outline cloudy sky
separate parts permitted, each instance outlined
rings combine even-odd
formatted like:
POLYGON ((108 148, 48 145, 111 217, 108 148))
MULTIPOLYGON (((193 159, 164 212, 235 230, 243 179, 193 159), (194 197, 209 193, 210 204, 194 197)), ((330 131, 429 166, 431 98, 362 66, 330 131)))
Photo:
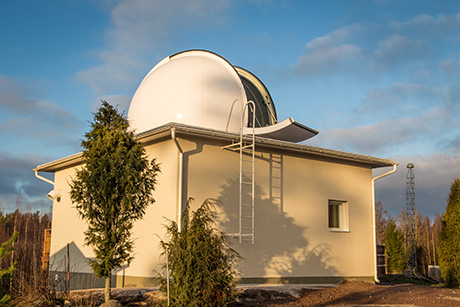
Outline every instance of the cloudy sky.
POLYGON ((155 64, 169 55, 188 49, 205 49, 218 53, 235 65, 244 67, 255 74, 266 84, 275 102, 279 119, 293 116, 296 120, 320 131, 319 135, 306 144, 393 159, 400 164, 398 172, 377 182, 376 197, 390 214, 397 215, 405 206, 405 180, 407 162, 415 163, 416 189, 416 207, 422 214, 430 216, 444 211, 450 185, 454 178, 460 176, 460 1, 326 0, 321 1, 267 0, 134 0, 130 1, 104 0, 98 1, 82 0, 0 1, 0 208, 5 212, 17 207, 48 210, 52 203, 45 196, 52 186, 35 178, 32 169, 38 165, 80 151, 80 141, 102 98, 126 110, 139 82, 155 64))

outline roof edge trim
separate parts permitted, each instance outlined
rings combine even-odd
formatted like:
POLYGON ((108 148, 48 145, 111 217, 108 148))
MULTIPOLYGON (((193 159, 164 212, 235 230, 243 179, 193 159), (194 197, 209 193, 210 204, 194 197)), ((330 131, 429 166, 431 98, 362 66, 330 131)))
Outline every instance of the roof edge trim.
MULTIPOLYGON (((256 136, 256 144, 261 147, 283 149, 292 152, 305 153, 310 154, 315 156, 333 158, 338 160, 349 161, 366 164, 373 168, 393 166, 396 163, 391 159, 380 158, 364 155, 329 149, 291 142, 265 138, 256 136)), ((192 135, 227 141, 233 141, 238 142, 240 137, 239 134, 198 127, 171 122, 162 126, 141 133, 136 136, 141 143, 147 143, 151 141, 165 137, 170 137, 169 131, 175 127, 177 135, 192 135)), ((82 158, 82 151, 75 154, 43 164, 37 166, 33 171, 49 172, 53 172, 70 167, 79 165, 83 163, 82 158)), ((250 138, 246 136, 244 138, 250 138)))

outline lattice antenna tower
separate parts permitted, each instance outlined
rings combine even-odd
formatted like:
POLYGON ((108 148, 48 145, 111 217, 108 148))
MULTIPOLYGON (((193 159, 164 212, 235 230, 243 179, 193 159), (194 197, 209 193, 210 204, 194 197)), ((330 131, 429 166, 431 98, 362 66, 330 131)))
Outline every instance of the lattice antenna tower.
POLYGON ((414 164, 410 162, 407 166, 408 171, 406 177, 406 214, 405 218, 406 222, 406 242, 407 264, 407 269, 412 269, 416 268, 417 264, 416 257, 416 221, 415 198, 415 181, 414 164))

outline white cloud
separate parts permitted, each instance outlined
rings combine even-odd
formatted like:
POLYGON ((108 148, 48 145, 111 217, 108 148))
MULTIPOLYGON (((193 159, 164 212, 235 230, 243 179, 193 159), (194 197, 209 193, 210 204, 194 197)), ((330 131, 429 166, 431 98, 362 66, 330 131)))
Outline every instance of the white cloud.
POLYGON ((437 138, 437 133, 442 125, 445 123, 446 113, 443 109, 432 109, 424 112, 419 116, 403 118, 395 118, 372 123, 372 124, 346 128, 335 128, 321 131, 321 136, 308 141, 309 144, 317 145, 342 150, 381 156, 389 156, 397 152, 409 149, 417 142, 425 143, 430 141, 434 143, 437 138))
MULTIPOLYGON (((446 97, 445 106, 448 111, 454 114, 458 112, 460 112, 460 82, 456 82, 458 83, 452 83, 445 86, 445 95, 446 97)), ((458 115, 456 119, 459 119, 458 115)))
POLYGON ((13 79, 6 76, 0 76, 0 110, 2 115, 0 118, 0 140, 10 148, 18 147, 23 148, 30 148, 34 150, 46 148, 47 146, 52 145, 58 150, 68 147, 73 149, 78 148, 76 139, 84 126, 84 122, 68 111, 62 108, 57 104, 53 102, 40 100, 34 97, 37 93, 33 87, 27 84, 23 84, 13 79))
POLYGON ((460 13, 452 15, 441 15, 434 17, 427 14, 422 14, 404 22, 399 22, 395 21, 390 24, 392 30, 402 33, 411 33, 412 36, 417 37, 428 37, 436 39, 442 38, 455 39, 458 41, 458 30, 460 26, 460 13))
POLYGON ((393 34, 382 39, 379 43, 375 50, 370 64, 373 69, 381 70, 384 69, 394 68, 408 60, 413 60, 428 53, 428 48, 426 43, 421 40, 415 40, 403 35, 393 34))
POLYGON ((30 85, 19 82, 11 77, 0 75, 0 109, 2 109, 16 115, 23 116, 31 115, 35 118, 47 121, 52 120, 54 125, 60 120, 61 124, 70 125, 77 121, 75 117, 69 112, 63 109, 54 102, 45 101, 35 98, 37 90, 30 85))
POLYGON ((38 156, 20 156, 5 152, 0 151, 0 180, 0 208, 7 211, 14 210, 16 205, 29 206, 39 209, 48 208, 51 204, 46 197, 46 193, 53 188, 51 185, 35 178, 33 170, 37 165, 47 160, 46 158, 38 156))
MULTIPOLYGON (((456 15, 445 15, 434 17, 427 15, 420 15, 405 22, 391 22, 387 24, 370 23, 364 24, 354 24, 342 27, 323 36, 315 38, 305 44, 305 50, 294 67, 295 71, 306 76, 322 76, 326 74, 345 74, 368 78, 371 77, 376 78, 375 74, 392 74, 396 71, 401 73, 412 72, 414 67, 421 71, 427 71, 432 62, 443 56, 445 50, 431 46, 436 46, 442 42, 451 45, 459 42, 458 30, 460 26, 460 13, 456 15), (407 67, 412 67, 408 71, 407 67)), ((440 69, 444 68, 446 70, 451 63, 446 62, 440 64, 440 69)))
POLYGON ((447 58, 439 61, 438 65, 438 69, 442 75, 443 75, 449 78, 455 79, 459 79, 460 77, 460 59, 454 58, 447 58))
POLYGON ((354 40, 362 34, 368 31, 364 25, 358 24, 352 24, 354 25, 345 26, 339 29, 335 30, 328 34, 324 36, 318 37, 314 39, 306 44, 306 48, 308 52, 313 52, 319 50, 324 50, 341 45, 345 44, 349 44, 349 42, 354 40))
POLYGON ((120 89, 135 85, 142 77, 145 72, 146 67, 150 67, 158 60, 165 56, 163 49, 169 49, 170 36, 176 35, 177 30, 192 29, 205 22, 209 26, 225 23, 225 17, 224 13, 229 7, 227 0, 198 0, 194 1, 182 0, 161 1, 139 0, 121 2, 112 9, 111 14, 112 25, 107 30, 105 46, 95 53, 101 64, 76 73, 76 78, 87 84, 99 94, 120 93, 120 89))
POLYGON ((418 84, 403 82, 397 82, 387 87, 373 89, 368 91, 363 99, 363 103, 358 109, 359 112, 388 112, 393 115, 404 116, 414 112, 419 113, 425 109, 440 106, 445 99, 445 93, 443 88, 436 87, 423 84, 418 84))
MULTIPOLYGON (((446 152, 452 153, 456 153, 460 152, 460 134, 455 134, 457 135, 452 136, 449 140, 445 142, 445 148, 446 152)), ((460 173, 459 176, 460 178, 460 173)))
MULTIPOLYGON (((460 84, 459 80, 460 62, 458 54, 451 54, 460 41, 457 29, 460 28, 460 14, 446 16, 437 16, 421 15, 404 22, 391 22, 387 24, 355 24, 341 28, 307 42, 305 50, 293 67, 299 76, 314 77, 329 83, 333 80, 338 88, 338 92, 355 100, 339 106, 336 110, 331 110, 329 121, 325 121, 318 137, 307 142, 331 148, 381 156, 388 156, 412 152, 416 153, 432 154, 438 152, 446 154, 455 152, 459 147, 460 111, 460 84), (349 119, 338 113, 349 112, 349 119), (442 44, 445 48, 434 48, 442 44), (445 77, 439 79, 439 72, 445 77), (354 93, 347 96, 347 90, 354 93), (334 79, 321 78, 334 76, 334 79), (367 88, 367 92, 358 92, 367 88), (394 80, 388 85, 388 80, 394 80)), ((335 99, 341 99, 339 95, 328 94, 335 99)))
POLYGON ((415 180, 415 199, 416 209, 424 215, 433 217, 436 212, 440 214, 445 211, 446 201, 450 188, 450 186, 454 179, 460 177, 460 154, 452 155, 448 155, 438 153, 429 155, 401 156, 394 157, 395 162, 399 162, 398 170, 395 174, 376 181, 376 200, 382 201, 384 208, 394 215, 396 215, 404 209, 406 204, 405 193, 405 179, 407 172, 406 164, 410 162, 414 164, 415 180))
POLYGON ((341 126, 336 125, 328 129, 320 130, 320 135, 308 141, 309 144, 336 149, 385 157, 413 153, 413 156, 438 154, 443 156, 456 155, 460 150, 460 84, 450 84, 440 87, 411 83, 397 82, 387 87, 370 90, 365 96, 362 105, 356 109, 354 117, 341 126))
POLYGON ((11 77, 3 75, 0 75, 0 108, 10 111, 17 112, 26 112, 29 108, 34 107, 35 102, 27 97, 31 94, 31 88, 23 85, 11 77))
POLYGON ((301 75, 306 76, 312 76, 316 77, 322 75, 327 75, 332 73, 341 72, 359 71, 360 63, 365 61, 365 52, 358 44, 361 37, 366 35, 368 31, 364 25, 356 24, 343 27, 331 32, 326 35, 316 38, 305 44, 305 52, 299 58, 293 69, 301 75))
POLYGON ((359 47, 352 45, 342 45, 324 49, 316 49, 311 52, 309 52, 305 55, 301 56, 296 66, 297 71, 305 75, 313 75, 315 76, 325 74, 332 72, 340 71, 353 70, 359 60, 362 56, 362 52, 359 47))

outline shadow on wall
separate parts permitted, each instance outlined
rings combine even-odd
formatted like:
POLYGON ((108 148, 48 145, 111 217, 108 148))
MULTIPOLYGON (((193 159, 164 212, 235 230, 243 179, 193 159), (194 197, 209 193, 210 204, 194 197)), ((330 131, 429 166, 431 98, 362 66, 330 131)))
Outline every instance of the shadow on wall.
MULTIPOLYGON (((267 277, 275 282, 287 283, 292 282, 293 278, 333 276, 337 276, 339 272, 331 265, 330 247, 326 242, 310 248, 308 238, 307 240, 308 229, 295 223, 293 218, 287 215, 283 210, 283 199, 269 198, 274 193, 266 193, 256 184, 255 189, 255 243, 245 242, 240 244, 236 238, 231 240, 235 248, 244 258, 237 268, 242 272, 244 278, 253 278, 257 283, 268 282, 267 277), (263 276, 264 280, 257 280, 263 276), (264 194, 269 197, 263 198, 264 194)), ((221 202, 218 212, 218 224, 225 233, 237 233, 239 216, 239 178, 227 178, 227 183, 221 187, 221 193, 218 198, 221 202)))
MULTIPOLYGON (((49 269, 50 281, 54 283, 57 291, 64 291, 68 289, 68 284, 67 279, 70 278, 70 290, 80 289, 105 288, 105 279, 96 277, 92 270, 92 269, 88 261, 92 258, 87 258, 73 241, 68 244, 68 251, 66 246, 51 256, 49 269), (69 268, 69 276, 66 275, 69 268)), ((112 272, 112 285, 116 286, 116 272, 112 272)))

